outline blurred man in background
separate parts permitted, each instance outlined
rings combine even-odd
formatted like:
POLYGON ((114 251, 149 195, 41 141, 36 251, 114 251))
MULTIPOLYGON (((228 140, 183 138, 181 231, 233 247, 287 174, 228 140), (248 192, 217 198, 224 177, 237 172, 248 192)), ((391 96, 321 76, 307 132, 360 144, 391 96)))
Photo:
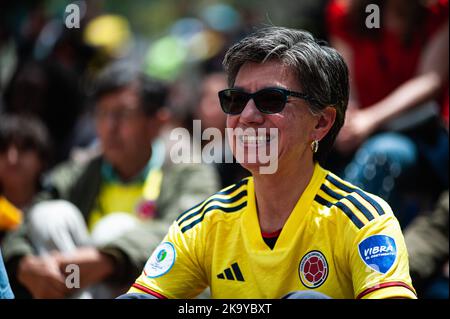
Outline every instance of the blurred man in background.
POLYGON ((194 118, 201 120, 201 127, 203 131, 209 128, 214 128, 219 130, 223 139, 219 140, 202 140, 204 145, 214 143, 218 143, 218 147, 223 151, 215 155, 215 167, 220 175, 221 187, 225 187, 241 180, 241 179, 250 175, 248 171, 236 162, 226 163, 227 153, 231 155, 231 150, 228 143, 225 139, 226 116, 221 109, 217 93, 218 92, 228 87, 226 75, 224 72, 213 72, 203 76, 201 81, 200 98, 198 105, 194 112, 194 118))
POLYGON ((101 282, 115 283, 115 289, 100 285, 80 297, 93 297, 108 298, 118 294, 121 287, 130 283, 142 268, 150 251, 160 242, 169 225, 179 213, 187 209, 218 189, 218 181, 213 168, 202 165, 171 165, 166 156, 167 151, 163 141, 158 137, 161 129, 170 118, 165 107, 168 102, 169 88, 163 83, 149 78, 127 64, 118 63, 111 66, 100 75, 95 88, 95 122, 102 150, 101 154, 81 163, 67 163, 58 167, 51 173, 48 191, 39 195, 39 202, 31 208, 29 217, 21 229, 6 238, 3 246, 6 266, 11 277, 12 286, 18 298, 27 291, 35 298, 60 298, 69 296, 74 292, 66 286, 66 267, 71 264, 78 265, 80 272, 80 289, 101 282))

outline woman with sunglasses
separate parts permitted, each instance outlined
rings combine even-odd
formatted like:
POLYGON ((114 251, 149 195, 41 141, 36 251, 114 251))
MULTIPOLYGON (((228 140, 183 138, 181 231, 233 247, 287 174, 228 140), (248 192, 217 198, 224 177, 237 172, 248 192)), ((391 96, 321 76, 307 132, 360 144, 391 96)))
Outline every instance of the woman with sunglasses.
POLYGON ((253 175, 219 192, 180 215, 171 227, 166 237, 149 259, 141 275, 126 295, 118 298, 192 298, 209 286, 214 298, 416 298, 409 274, 407 254, 401 230, 388 204, 378 197, 363 191, 321 167, 323 161, 343 123, 348 100, 349 90, 347 68, 340 55, 333 49, 319 43, 307 32, 277 27, 269 27, 256 32, 231 47, 223 62, 228 75, 230 88, 219 92, 222 109, 227 115, 227 126, 233 133, 231 146, 236 158, 243 158, 241 164, 253 175), (277 169, 269 174, 262 172, 262 157, 259 149, 268 149, 274 142, 276 146, 277 169))

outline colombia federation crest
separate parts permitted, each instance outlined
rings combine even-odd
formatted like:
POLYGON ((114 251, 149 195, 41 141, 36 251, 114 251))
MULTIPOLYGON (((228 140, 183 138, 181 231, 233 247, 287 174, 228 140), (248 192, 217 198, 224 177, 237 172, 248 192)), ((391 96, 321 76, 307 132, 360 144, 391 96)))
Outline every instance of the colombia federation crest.
POLYGON ((311 251, 304 255, 300 262, 299 269, 299 276, 302 283, 305 287, 314 289, 320 286, 324 283, 327 278, 328 274, 328 264, 324 255, 319 251, 315 250, 311 251))

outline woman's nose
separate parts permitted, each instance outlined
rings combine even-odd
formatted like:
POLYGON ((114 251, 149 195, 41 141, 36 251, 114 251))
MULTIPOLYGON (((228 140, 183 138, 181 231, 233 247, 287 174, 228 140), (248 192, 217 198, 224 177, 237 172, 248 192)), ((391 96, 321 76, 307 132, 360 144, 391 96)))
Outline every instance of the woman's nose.
POLYGON ((258 110, 255 104, 253 99, 250 99, 240 115, 240 121, 246 123, 262 123, 264 119, 264 115, 258 110))

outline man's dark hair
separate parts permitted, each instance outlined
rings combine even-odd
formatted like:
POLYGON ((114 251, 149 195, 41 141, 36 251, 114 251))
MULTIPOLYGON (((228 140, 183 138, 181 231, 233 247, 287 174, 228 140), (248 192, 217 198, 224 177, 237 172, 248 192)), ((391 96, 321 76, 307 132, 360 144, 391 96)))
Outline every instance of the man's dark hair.
POLYGON ((336 50, 315 39, 309 32, 281 27, 267 27, 257 31, 238 42, 229 49, 224 59, 223 64, 228 76, 228 81, 231 88, 234 84, 235 80, 241 66, 247 62, 253 62, 260 63, 269 60, 277 60, 293 69, 296 73, 304 93, 310 97, 310 108, 314 114, 329 106, 336 108, 336 120, 329 132, 320 142, 320 146, 318 152, 314 154, 314 160, 323 163, 334 142, 336 137, 344 122, 349 95, 348 69, 343 59, 336 50))
POLYGON ((153 115, 161 108, 167 105, 167 101, 169 93, 169 86, 164 82, 150 77, 131 64, 123 62, 115 62, 102 71, 97 78, 94 84, 94 90, 93 95, 94 101, 98 101, 102 97, 115 91, 131 85, 136 85, 141 99, 141 106, 145 114, 149 116, 153 115))
POLYGON ((51 144, 49 134, 46 128, 41 121, 36 118, 31 116, 8 114, 0 114, 0 152, 4 152, 9 146, 14 145, 23 150, 32 150, 37 152, 45 167, 48 163, 49 158, 50 160, 51 144))

